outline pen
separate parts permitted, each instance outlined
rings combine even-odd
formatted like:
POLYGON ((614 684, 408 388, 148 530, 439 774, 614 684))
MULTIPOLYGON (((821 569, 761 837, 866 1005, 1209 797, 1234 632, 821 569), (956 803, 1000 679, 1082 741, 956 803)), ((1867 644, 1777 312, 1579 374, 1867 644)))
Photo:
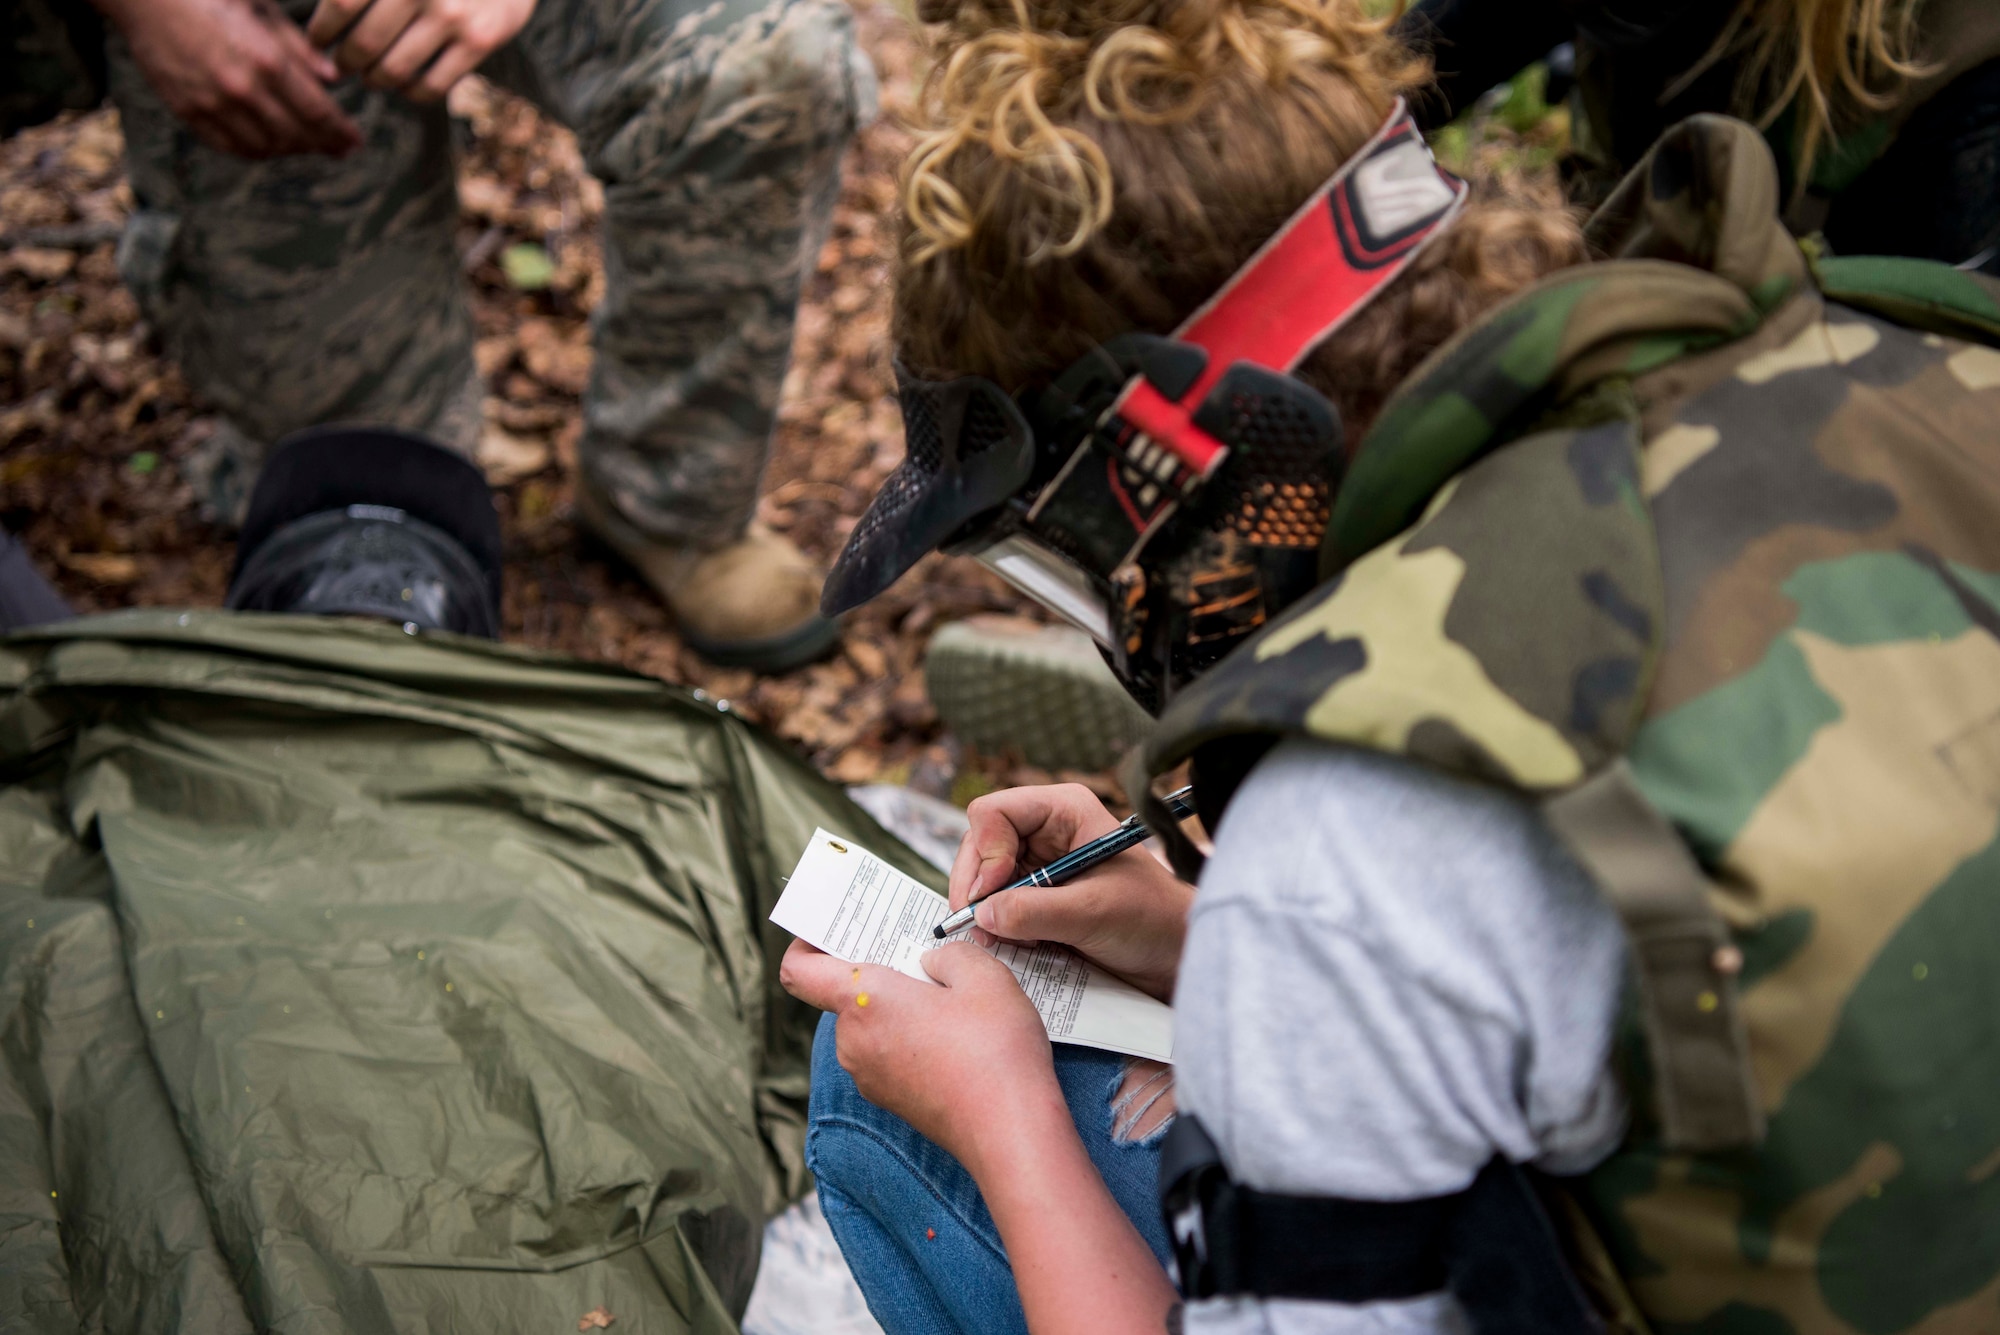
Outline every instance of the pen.
MULTIPOLYGON (((976 903, 1006 890, 1035 886, 1051 886, 1064 882, 1141 843, 1151 835, 1136 813, 1119 824, 1112 832, 1079 847, 1011 884, 994 891, 950 915, 932 929, 934 938, 941 939, 973 922, 976 903)), ((1186 797, 1192 791, 1191 786, 1179 789, 1162 799, 1175 820, 1184 820, 1196 813, 1186 797)))

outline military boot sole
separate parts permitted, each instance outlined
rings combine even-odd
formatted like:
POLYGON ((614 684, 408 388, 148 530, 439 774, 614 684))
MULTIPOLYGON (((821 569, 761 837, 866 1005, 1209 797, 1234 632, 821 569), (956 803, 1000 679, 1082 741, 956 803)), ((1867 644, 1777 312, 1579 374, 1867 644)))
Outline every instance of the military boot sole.
POLYGON ((932 637, 925 659, 926 686, 933 705, 945 725, 963 741, 989 754, 1015 750, 1029 763, 1043 768, 1097 770, 1110 767, 1149 730, 1153 720, 1128 694, 1106 666, 1088 636, 1063 626, 1025 627, 1016 619, 976 617, 945 625, 932 637))

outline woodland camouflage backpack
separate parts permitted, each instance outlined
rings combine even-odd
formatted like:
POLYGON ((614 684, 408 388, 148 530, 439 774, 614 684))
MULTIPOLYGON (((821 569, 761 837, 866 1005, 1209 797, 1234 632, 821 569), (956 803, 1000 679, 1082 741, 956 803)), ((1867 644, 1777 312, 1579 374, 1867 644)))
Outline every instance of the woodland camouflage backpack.
POLYGON ((1279 736, 1304 734, 1407 756, 1536 794, 1557 831, 1621 911, 1631 941, 1633 985, 1619 1053, 1636 1120, 1621 1150, 1574 1186, 1606 1304, 1626 1327, 1715 1333, 1992 1330, 2000 1314, 2000 449, 2000 285, 1921 261, 1817 258, 1786 236, 1770 152, 1747 125, 1703 116, 1670 132, 1591 224, 1608 261, 1556 275, 1461 334, 1406 382, 1357 453, 1327 532, 1320 586, 1172 702, 1141 757, 1150 776, 1193 756, 1200 791, 1222 797, 1279 736))

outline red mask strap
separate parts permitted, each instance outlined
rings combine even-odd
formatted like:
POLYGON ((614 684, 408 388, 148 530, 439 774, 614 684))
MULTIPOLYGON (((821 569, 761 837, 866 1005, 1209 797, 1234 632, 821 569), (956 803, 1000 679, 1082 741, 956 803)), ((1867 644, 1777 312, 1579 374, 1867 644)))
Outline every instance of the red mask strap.
POLYGON ((1377 134, 1305 203, 1214 296, 1184 322, 1172 336, 1207 353, 1201 374, 1172 399, 1146 378, 1134 377, 1110 411, 1170 452, 1178 467, 1133 440, 1125 446, 1127 455, 1153 456, 1153 474, 1169 494, 1186 492, 1216 471, 1228 448, 1191 420, 1207 395, 1232 365, 1242 361, 1286 373, 1400 275, 1428 241, 1448 228, 1461 208, 1468 186, 1436 164, 1400 98, 1377 134))

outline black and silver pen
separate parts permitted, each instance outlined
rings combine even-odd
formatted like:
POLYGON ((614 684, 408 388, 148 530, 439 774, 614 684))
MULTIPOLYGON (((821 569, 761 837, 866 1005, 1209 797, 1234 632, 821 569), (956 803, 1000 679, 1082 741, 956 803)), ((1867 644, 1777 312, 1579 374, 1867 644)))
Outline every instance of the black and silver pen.
MULTIPOLYGON (((1062 883, 1145 841, 1151 834, 1135 812, 1106 835, 1081 846, 1011 884, 996 890, 950 915, 932 929, 934 938, 942 939, 973 922, 976 904, 1006 890, 1035 886, 1050 886, 1062 883)), ((1184 820, 1195 813, 1187 799, 1192 787, 1184 787, 1161 799, 1176 820, 1184 820)))

